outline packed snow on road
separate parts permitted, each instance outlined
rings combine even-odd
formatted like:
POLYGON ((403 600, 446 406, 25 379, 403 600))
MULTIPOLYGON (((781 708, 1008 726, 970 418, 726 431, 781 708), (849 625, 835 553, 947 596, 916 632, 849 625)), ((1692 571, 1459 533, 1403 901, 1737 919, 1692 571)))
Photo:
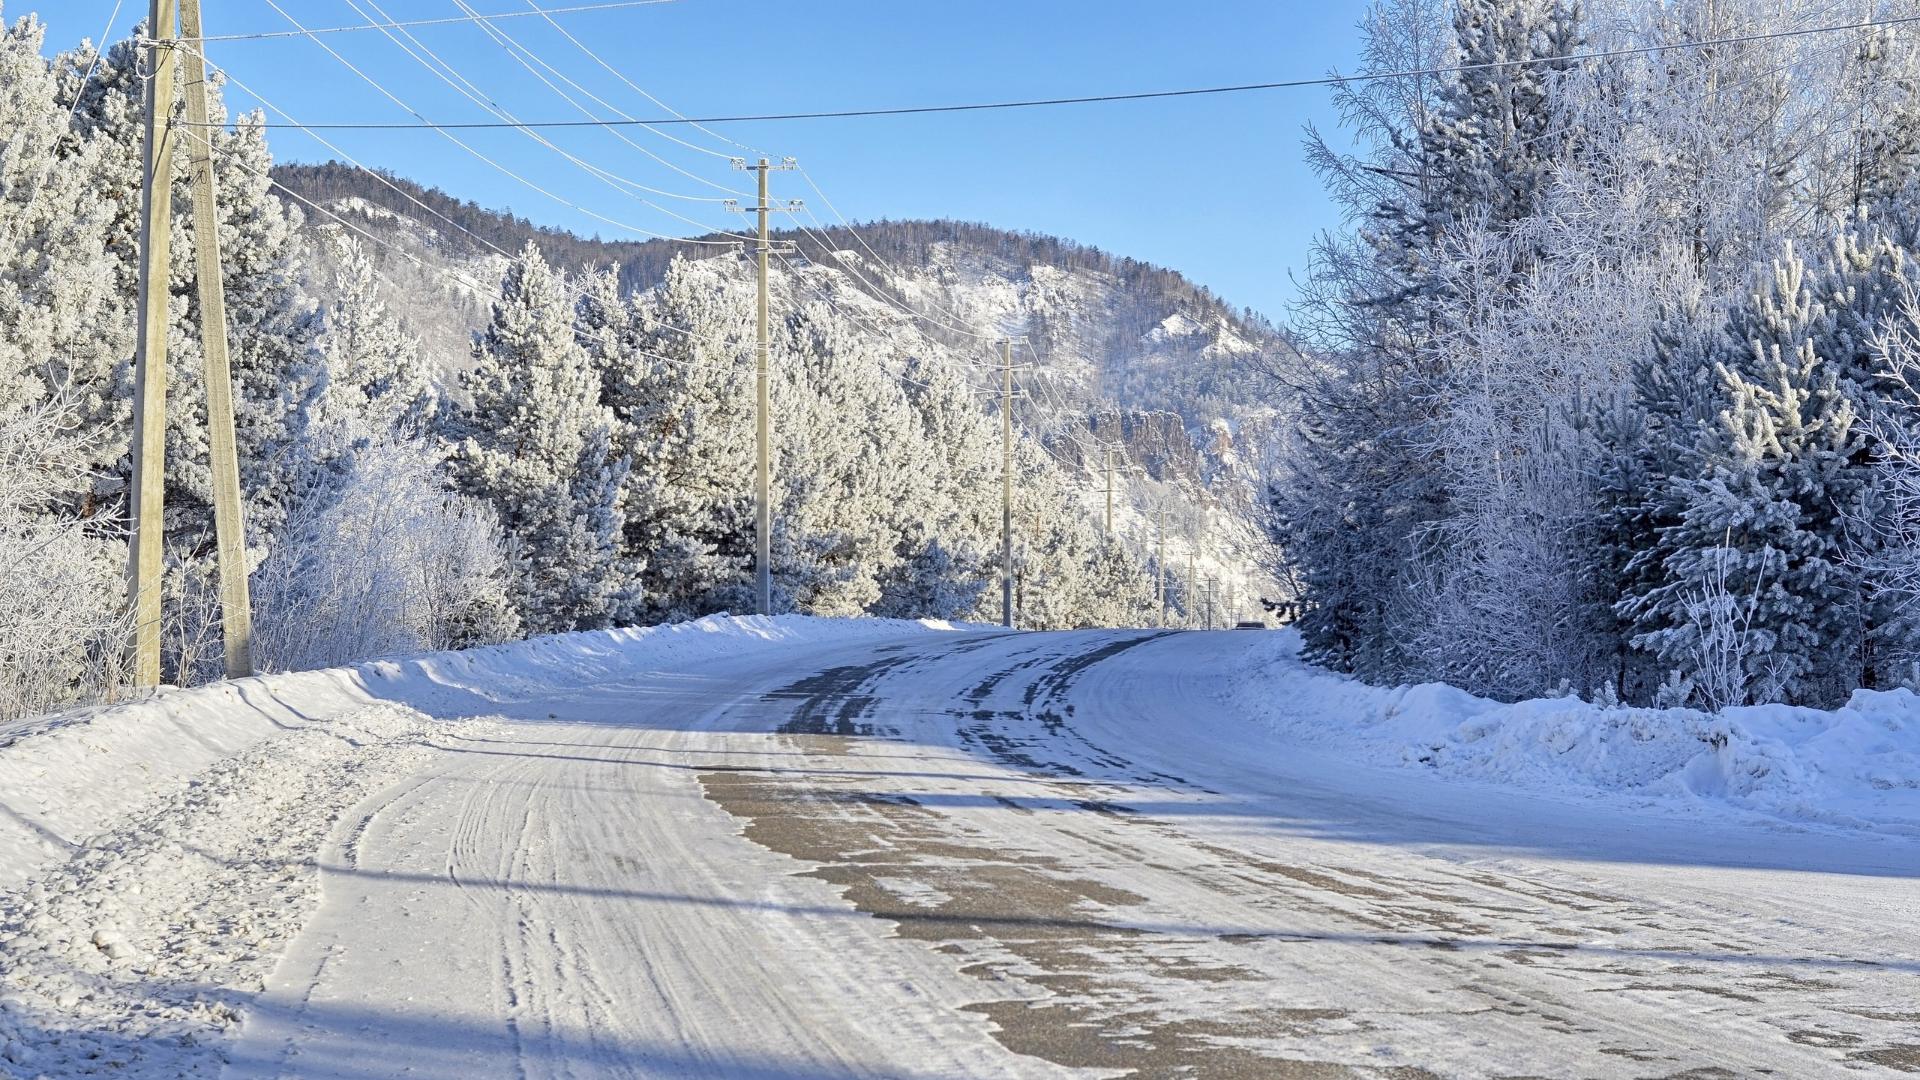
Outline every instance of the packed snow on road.
POLYGON ((13 726, 0 757, 0 1075, 27 1077, 919 1076, 1854 1076, 1920 1068, 1920 767, 1920 705, 1905 691, 1861 695, 1834 712, 1769 707, 1709 713, 1596 706, 1571 699, 1498 704, 1434 686, 1376 689, 1302 665, 1291 631, 1015 633, 939 622, 716 617, 648 630, 602 632, 226 683, 13 726))

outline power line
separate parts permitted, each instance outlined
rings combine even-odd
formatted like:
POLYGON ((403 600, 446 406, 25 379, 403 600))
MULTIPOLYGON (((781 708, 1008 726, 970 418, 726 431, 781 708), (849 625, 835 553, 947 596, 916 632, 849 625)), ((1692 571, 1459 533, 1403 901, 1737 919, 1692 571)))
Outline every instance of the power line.
MULTIPOLYGON (((337 61, 404 111, 416 116, 422 123, 416 126, 437 131, 445 138, 495 170, 551 200, 585 215, 636 235, 682 243, 710 246, 727 246, 728 242, 674 237, 628 224, 587 209, 555 193, 499 163, 453 134, 443 126, 426 121, 425 117, 377 80, 368 75, 317 36, 313 41, 337 61)), ((303 25, 274 0, 265 0, 266 4, 297 28, 303 25)), ((299 129, 312 131, 312 125, 287 125, 299 129)), ((546 141, 534 133, 535 140, 546 141)), ((439 74, 430 64, 425 66, 439 74)))
MULTIPOLYGON (((389 41, 447 85, 493 115, 507 121, 516 121, 516 117, 492 99, 475 83, 409 31, 401 30, 404 41, 390 32, 382 32, 389 41)), ((619 193, 651 209, 708 233, 718 233, 737 241, 746 241, 746 237, 729 233, 662 207, 635 193, 639 190, 652 192, 656 190, 626 179, 570 153, 537 131, 520 129, 526 136, 619 193)), ((630 231, 657 239, 675 238, 603 217, 583 207, 568 203, 576 210, 630 231)), ((399 99, 371 80, 323 42, 315 42, 331 55, 379 89, 398 104, 399 99)), ((581 107, 521 59, 521 64, 570 104, 581 107)), ((688 243, 727 247, 724 241, 684 240, 688 243)), ((357 13, 366 14, 358 0, 344 0, 357 13)), ((264 0, 268 5, 292 21, 274 0, 264 0)), ((372 0, 367 0, 368 6, 381 16, 387 14, 372 0)), ((498 31, 484 25, 482 30, 491 36, 498 31)), ((550 192, 541 191, 551 198, 559 198, 550 192)), ((591 111, 581 108, 586 115, 592 116, 591 111)))
POLYGON ((604 2, 524 12, 510 12, 495 14, 473 14, 457 17, 448 17, 285 31, 233 34, 174 39, 192 43, 252 41, 365 31, 475 23, 488 23, 537 15, 552 15, 628 9, 674 3, 678 0, 608 0, 604 2))
MULTIPOLYGON (((448 268, 432 266, 409 252, 266 174, 252 168, 242 160, 230 157, 230 163, 256 176, 297 201, 369 241, 396 254, 425 272, 436 273, 479 296, 493 295, 493 288, 448 268)), ((375 179, 414 205, 440 219, 512 265, 524 265, 524 259, 504 249, 400 187, 382 173, 364 164, 336 144, 318 135, 310 136, 357 170, 375 179)), ((891 335, 851 311, 841 308, 826 291, 803 275, 795 275, 831 307, 865 328, 886 337, 891 335)), ((233 75, 215 66, 233 85, 275 113, 292 120, 290 114, 233 75)), ((703 344, 722 349, 730 348, 729 344, 700 336, 689 330, 663 321, 658 328, 680 335, 691 344, 703 344)), ((702 366, 634 349, 636 356, 690 369, 702 366)), ((888 376, 900 382, 929 390, 937 389, 931 384, 889 371, 888 376)), ((977 393, 981 390, 961 378, 960 384, 977 393)), ((604 339, 583 332, 582 336, 604 344, 604 339)))
MULTIPOLYGON (((485 296, 494 293, 494 288, 472 280, 451 270, 428 265, 409 252, 368 231, 329 208, 288 187, 268 174, 256 170, 227 150, 230 163, 261 179, 285 194, 367 239, 409 260, 421 269, 451 277, 463 286, 485 296)), ((335 144, 318 135, 310 136, 354 168, 368 175, 415 206, 439 219, 512 265, 524 265, 525 259, 506 250, 417 197, 384 174, 360 161, 335 144)), ((222 71, 228 81, 272 111, 290 119, 290 114, 229 73, 222 71)), ((704 344, 723 349, 730 347, 725 343, 698 336, 690 330, 662 321, 659 327, 688 339, 689 343, 704 344)), ((639 354, 669 363, 681 363, 670 358, 639 354)))
MULTIPOLYGON (((415 254, 385 239, 303 194, 292 189, 269 174, 256 169, 236 156, 236 150, 225 150, 230 165, 234 165, 368 241, 394 253, 424 272, 441 275, 480 298, 495 296, 498 290, 449 267, 430 264, 415 254)), ((601 344, 614 345, 644 359, 692 370, 716 370, 731 369, 732 365, 699 364, 648 352, 625 343, 615 343, 574 326, 574 335, 601 344)), ((692 344, 725 345, 708 339, 693 337, 687 330, 662 322, 658 326, 687 336, 692 344)), ((509 257, 510 263, 520 265, 524 260, 509 257)), ((388 285, 398 288, 390 279, 388 285)))
MULTIPOLYGON (((71 133, 73 122, 103 57, 112 33, 113 26, 117 23, 125 0, 116 0, 105 27, 76 89, 63 129, 62 135, 71 133)), ((50 180, 54 169, 59 161, 59 155, 55 153, 50 155, 35 184, 28 194, 24 209, 29 209, 50 180)))
MULTIPOLYGON (((851 276, 867 286, 876 298, 889 307, 901 311, 911 319, 923 320, 935 326, 969 337, 981 340, 998 340, 991 336, 944 323, 913 308, 902 301, 888 296, 883 288, 868 278, 857 269, 841 260, 835 261, 851 276)), ((830 255, 834 254, 833 246, 825 237, 809 228, 796 218, 793 223, 800 231, 820 245, 824 252, 830 255)), ((879 260, 882 267, 887 266, 883 260, 879 260)), ((813 220, 820 222, 816 215, 813 220)))
MULTIPOLYGON (((528 64, 529 60, 618 118, 633 119, 630 115, 609 103, 551 64, 506 31, 481 23, 479 29, 550 89, 586 117, 595 118, 594 112, 557 87, 545 76, 528 64)), ((703 196, 687 195, 635 184, 640 189, 658 195, 690 201, 722 202, 726 196, 749 197, 747 192, 737 190, 686 169, 641 145, 619 128, 605 129, 635 150, 657 163, 697 182, 725 193, 720 196, 703 196)), ((698 151, 726 159, 730 155, 692 144, 665 133, 656 133, 669 140, 698 151)), ((463 0, 453 0, 464 12, 474 10, 463 0)))
MULTIPOLYGON (((594 102, 618 116, 631 120, 630 116, 584 87, 510 35, 492 27, 483 25, 481 29, 541 81, 584 115, 593 118, 593 112, 580 104, 527 64, 531 60, 594 102)), ((547 22, 557 31, 571 42, 587 57, 612 74, 633 91, 657 107, 664 109, 676 117, 685 116, 635 83, 555 20, 548 18, 547 22)), ((871 289, 882 303, 905 311, 910 318, 920 318, 967 336, 983 339, 987 337, 958 327, 945 324, 939 320, 923 314, 909 304, 888 295, 885 289, 876 286, 853 268, 847 267, 848 271, 871 289)), ((666 162, 657 155, 641 147, 616 129, 611 129, 625 142, 649 157, 700 181, 734 194, 744 195, 666 162)), ((842 309, 828 293, 801 275, 801 280, 834 310, 844 314, 870 329, 875 329, 870 323, 866 323, 857 315, 842 309)), ((700 146, 663 132, 662 136, 685 147, 715 156, 727 158, 732 155, 700 146)), ((851 232, 851 226, 831 203, 812 177, 801 171, 807 182, 851 232)), ((717 140, 738 148, 751 151, 746 145, 695 124, 695 128, 717 140)), ((831 247, 823 237, 808 230, 796 220, 795 224, 808 236, 822 245, 823 249, 831 251, 831 247)), ((855 238, 883 268, 887 263, 856 233, 855 238)), ((452 0, 463 12, 474 13, 466 0, 452 0)), ((827 226, 808 210, 808 216, 823 228, 827 226)), ((527 0, 529 7, 540 10, 536 0, 527 0)), ((683 198, 695 198, 690 196, 676 196, 683 198)), ((376 3, 374 10, 380 12, 376 3)))
MULTIPOLYGON (((1538 65, 1566 64, 1653 54, 1677 50, 1691 50, 1859 30, 1895 27, 1920 23, 1920 16, 1908 16, 1598 51, 1457 65, 1197 88, 956 104, 853 109, 828 111, 687 117, 680 115, 648 119, 422 124, 344 122, 303 126, 308 129, 369 130, 431 128, 443 130, 500 128, 645 127, 945 114, 1103 103, 1118 103, 1222 95, 1296 88, 1353 85, 1396 79, 1499 70, 1538 65)), ((292 128, 301 125, 271 125, 292 128)))
MULTIPOLYGON (((528 6, 543 16, 552 29, 565 38, 586 56, 629 88, 655 106, 682 120, 688 118, 636 84, 626 75, 583 42, 563 25, 552 18, 553 9, 541 10, 535 0, 527 0, 528 6)), ((744 144, 720 133, 701 127, 697 121, 687 121, 697 130, 718 141, 756 157, 778 157, 764 150, 744 144)), ((657 135, 696 151, 724 158, 735 156, 729 151, 722 151, 700 146, 666 132, 654 131, 657 135)), ((621 114, 624 119, 634 119, 621 114)))
MULTIPOLYGON (((804 270, 789 268, 789 272, 832 311, 885 340, 895 340, 900 335, 888 331, 850 307, 841 305, 824 286, 811 280, 804 270)), ((903 373, 894 372, 882 366, 888 377, 901 384, 915 387, 932 392, 939 392, 941 388, 928 381, 917 380, 903 373)), ((1001 391, 977 386, 955 375, 956 382, 971 394, 996 394, 1001 391)), ((905 326, 905 330, 917 332, 910 321, 905 326)), ((931 344, 935 344, 921 332, 921 338, 931 344)), ((889 313, 896 313, 889 307, 889 313)))
MULTIPOLYGON (((889 264, 856 229, 853 224, 835 205, 803 166, 796 170, 822 202, 840 223, 841 227, 850 234, 866 253, 884 267, 891 268, 889 264)), ((930 307, 958 321, 965 321, 965 316, 951 308, 933 302, 930 307)), ((825 231, 831 228, 809 209, 807 214, 825 231)), ((985 335, 968 335, 984 339, 985 335)))
MULTIPOLYGON (((618 116, 628 120, 632 117, 582 86, 507 33, 483 25, 483 30, 545 84, 584 115, 593 117, 592 111, 581 105, 526 64, 529 59, 593 101, 618 116)), ((682 114, 635 83, 559 23, 548 17, 547 22, 586 56, 618 79, 630 89, 654 105, 677 117, 685 118, 682 114)), ((876 286, 853 268, 847 267, 848 271, 871 289, 881 302, 905 311, 911 318, 920 318, 967 336, 985 340, 988 336, 943 323, 938 319, 925 315, 902 300, 889 296, 885 289, 876 286)), ((673 165, 634 142, 617 129, 612 129, 624 142, 650 157, 695 179, 736 195, 744 195, 673 165)), ((729 158, 733 155, 698 145, 663 132, 655 133, 687 148, 718 157, 729 158)), ((695 124, 696 129, 721 142, 763 156, 769 156, 726 136, 695 124)), ((800 170, 806 181, 851 232, 851 226, 833 205, 811 176, 800 170)), ((795 225, 831 253, 831 246, 823 237, 808 230, 795 219, 795 225)), ((886 262, 856 233, 855 238, 884 269, 886 262)), ((842 310, 828 294, 809 283, 810 287, 835 310, 842 310)), ((465 0, 452 0, 461 10, 471 13, 472 9, 465 0)), ((828 226, 809 210, 808 215, 823 229, 828 226)), ((539 10, 536 0, 527 0, 529 7, 539 10)), ((675 196, 692 200, 692 196, 675 196)))
POLYGON ((68 114, 67 123, 70 127, 82 101, 85 97, 85 90, 92 80, 107 49, 113 26, 118 22, 125 0, 116 0, 99 40, 95 45, 89 64, 83 75, 68 114))

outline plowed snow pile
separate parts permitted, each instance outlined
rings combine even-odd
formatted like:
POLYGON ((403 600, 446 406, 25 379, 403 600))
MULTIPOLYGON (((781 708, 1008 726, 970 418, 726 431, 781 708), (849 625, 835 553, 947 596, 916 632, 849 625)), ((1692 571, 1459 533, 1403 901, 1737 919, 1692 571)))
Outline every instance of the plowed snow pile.
POLYGON ((1832 711, 1776 705, 1733 708, 1714 715, 1696 710, 1599 706, 1572 697, 1507 703, 1479 698, 1443 683, 1381 688, 1325 672, 1299 660, 1300 637, 1291 630, 1268 634, 1255 663, 1222 691, 1231 707, 1269 723, 1286 737, 1325 746, 1355 760, 1404 765, 1468 779, 1583 794, 1608 793, 1748 811, 1796 821, 1920 835, 1920 697, 1908 690, 1857 691, 1846 706, 1832 711))

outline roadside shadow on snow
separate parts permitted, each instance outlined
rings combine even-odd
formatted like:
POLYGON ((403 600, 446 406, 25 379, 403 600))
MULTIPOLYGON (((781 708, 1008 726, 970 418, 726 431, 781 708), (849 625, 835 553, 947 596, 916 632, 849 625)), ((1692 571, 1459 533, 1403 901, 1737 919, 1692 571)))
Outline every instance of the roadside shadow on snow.
MULTIPOLYGON (((768 775, 784 775, 830 779, 854 777, 920 780, 971 780, 1001 783, 1014 782, 1049 783, 1049 778, 1011 776, 1004 774, 883 770, 837 769, 833 768, 699 763, 697 759, 710 753, 705 749, 676 751, 696 760, 687 762, 671 762, 645 758, 488 749, 472 745, 478 742, 491 742, 501 745, 521 745, 515 740, 462 739, 463 745, 438 744, 441 750, 452 753, 502 757, 571 761, 600 765, 621 765, 697 773, 718 773, 733 772, 768 775)), ((581 749, 603 749, 614 754, 633 748, 619 745, 596 747, 577 744, 554 743, 541 745, 567 746, 576 745, 581 749)))
MULTIPOLYGON (((1654 948, 1630 948, 1591 943, 1570 943, 1563 939, 1531 940, 1514 937, 1443 933, 1422 934, 1304 930, 1274 924, 1212 925, 1074 916, 1018 916, 996 911, 922 909, 905 904, 876 915, 850 905, 809 905, 739 897, 704 897, 664 891, 540 881, 375 870, 320 862, 321 874, 409 885, 444 887, 469 898, 476 892, 562 896, 644 906, 660 905, 760 912, 783 918, 881 919, 905 925, 1044 936, 1060 934, 1150 935, 1180 939, 1229 939, 1364 946, 1393 949, 1503 952, 1513 950, 1539 950, 1609 959, 1629 958, 1743 967, 1830 969, 1849 966, 1920 975, 1920 960, 1791 955, 1654 948)), ((228 862, 210 851, 189 848, 209 860, 228 862)))
MULTIPOLYGON (((646 1041, 598 1031, 530 1029, 532 1024, 503 1018, 496 1023, 444 1016, 405 1016, 386 1011, 315 1002, 293 1003, 219 986, 162 980, 119 984, 127 999, 203 1004, 205 1016, 227 1013, 245 1018, 239 1028, 205 1027, 138 1037, 104 1025, 70 1024, 15 1012, 7 1016, 14 1037, 31 1055, 20 1065, 0 1058, 0 1077, 25 1076, 223 1077, 227 1080, 298 1077, 302 1080, 382 1080, 402 1074, 436 1080, 472 1080, 486 1076, 521 1077, 534 1074, 737 1078, 741 1080, 822 1080, 848 1072, 780 1058, 774 1048, 745 1045, 703 1046, 646 1041)), ((901 1073, 889 1066, 889 1073, 913 1080, 949 1080, 948 1074, 925 1072, 901 1073)), ((743 1042, 751 1038, 752 1024, 730 1028, 743 1042)))
MULTIPOLYGON (((445 1080, 538 1075, 583 1076, 715 1077, 742 1080, 820 1080, 848 1075, 847 1066, 836 1069, 780 1058, 774 1048, 748 1045, 754 1025, 746 1022, 726 1029, 739 1043, 718 1046, 641 1040, 601 1031, 540 1029, 529 1016, 517 1024, 504 1019, 494 1023, 435 1017, 400 1016, 390 1012, 310 1002, 296 1007, 258 998, 247 1006, 249 1015, 240 1037, 227 1046, 223 1080, 297 1076, 304 1080, 385 1080, 399 1074, 445 1080), (262 1022, 279 1031, 299 1033, 292 1055, 284 1045, 263 1047, 247 1040, 247 1033, 262 1022)), ((906 1080, 948 1080, 944 1073, 898 1073, 906 1080)))

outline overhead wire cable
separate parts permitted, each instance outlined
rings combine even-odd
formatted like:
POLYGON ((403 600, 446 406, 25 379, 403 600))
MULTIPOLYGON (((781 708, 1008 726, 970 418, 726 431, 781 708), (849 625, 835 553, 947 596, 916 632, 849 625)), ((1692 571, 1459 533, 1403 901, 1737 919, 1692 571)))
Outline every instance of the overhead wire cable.
MULTIPOLYGON (((837 207, 803 165, 796 170, 809 187, 840 223, 841 227, 850 234, 865 252, 882 266, 892 267, 856 229, 853 224, 837 207)), ((957 320, 965 321, 966 317, 953 309, 935 303, 928 305, 957 320)), ((832 228, 816 216, 810 214, 823 230, 832 228)), ((973 335, 981 338, 985 335, 973 335)))
MULTIPOLYGON (((626 231, 651 238, 700 245, 726 245, 726 241, 711 241, 674 237, 628 224, 593 211, 549 190, 500 163, 459 138, 449 128, 434 124, 377 80, 368 75, 320 38, 314 36, 313 41, 337 61, 404 111, 418 118, 425 128, 435 130, 469 154, 497 171, 549 199, 582 214, 626 231)), ((296 27, 303 25, 274 0, 263 1, 296 27)), ((312 125, 287 125, 311 131, 312 125)))
MULTIPOLYGON (((481 28, 511 53, 517 50, 581 92, 603 107, 626 119, 633 118, 586 89, 534 53, 509 35, 484 26, 481 28)), ((547 21, 559 32, 575 45, 582 53, 618 78, 632 90, 656 106, 666 110, 678 118, 684 115, 673 108, 634 82, 570 32, 562 25, 549 18, 547 21)), ((875 293, 885 302, 897 307, 902 307, 912 316, 925 319, 939 325, 942 321, 924 315, 903 302, 888 295, 885 290, 868 283, 875 293)), ((759 151, 745 144, 704 128, 697 128, 709 135, 741 150, 766 156, 764 151, 759 151)), ((537 72, 532 72, 557 93, 585 115, 592 117, 592 112, 560 91, 537 72)), ((682 145, 721 157, 731 158, 733 155, 703 148, 684 140, 674 139, 682 145)), ((955 326, 947 325, 943 328, 965 335, 981 339, 987 339, 991 336, 980 334, 955 326)), ((887 266, 886 260, 880 258, 864 240, 856 235, 856 238, 874 259, 883 267, 887 266)), ((831 210, 831 204, 814 180, 801 170, 808 183, 824 201, 828 201, 831 210)), ((465 0, 453 0, 454 3, 464 11, 470 12, 473 10, 465 0)), ((657 160, 662 160, 629 139, 625 139, 626 142, 657 160)), ((831 252, 832 246, 822 238, 815 235, 814 239, 821 244, 823 250, 831 252)), ((745 197, 746 193, 733 190, 720 185, 714 185, 735 195, 745 197)), ((527 0, 530 7, 540 10, 535 0, 527 0)), ((522 66, 527 66, 525 60, 516 55, 516 59, 520 59, 522 66)), ((686 174, 704 180, 691 173, 686 174)), ((818 222, 818 217, 810 214, 818 222)), ((833 211, 838 215, 837 208, 833 211)), ((857 277, 858 272, 853 271, 857 277)))
MULTIPOLYGON (((822 285, 812 280, 803 269, 789 267, 788 272, 831 310, 882 339, 894 339, 899 336, 874 322, 849 306, 844 306, 822 285)), ((931 391, 940 389, 934 385, 882 367, 884 372, 895 381, 931 391)), ((976 394, 998 394, 1000 390, 976 385, 956 374, 956 381, 969 392, 976 394)), ((916 329, 908 322, 907 327, 920 335, 921 339, 931 346, 939 344, 916 329)))
MULTIPOLYGON (((413 205, 439 219, 513 265, 522 265, 525 259, 506 250, 408 191, 382 172, 365 164, 334 143, 318 135, 309 133, 309 137, 314 139, 352 167, 366 174, 413 205)), ((290 116, 277 105, 227 71, 207 60, 210 69, 273 112, 283 116, 290 116)), ((326 208, 317 206, 309 199, 269 176, 265 176, 267 181, 292 197, 339 221, 339 216, 326 208)), ((662 327, 689 338, 713 344, 710 339, 703 339, 683 328, 664 323, 662 327)), ((258 175, 257 170, 248 170, 258 175)))
MULTIPOLYGON (((405 259, 420 270, 446 278, 481 297, 497 296, 498 288, 476 280, 449 267, 430 264, 418 256, 292 188, 236 157, 234 148, 226 148, 228 163, 262 180, 279 191, 368 241, 405 259)), ((584 331, 575 326, 571 328, 576 335, 601 344, 618 345, 633 355, 690 370, 739 370, 744 364, 700 364, 649 352, 584 331)), ((686 334, 685 330, 663 323, 657 325, 686 334)), ((715 344, 709 339, 693 339, 708 344, 715 344)), ((398 288, 390 279, 388 285, 398 288)))
MULTIPOLYGON (((979 340, 999 340, 995 335, 986 334, 950 324, 921 312, 902 301, 889 295, 883 287, 875 283, 854 266, 836 258, 836 264, 852 277, 864 284, 873 295, 884 304, 903 312, 911 318, 925 321, 946 330, 979 340)), ((822 235, 795 218, 793 224, 797 229, 820 245, 823 251, 830 255, 834 253, 834 246, 822 235)), ((880 266, 888 266, 882 259, 880 266)))
MULTIPOLYGON (((603 108, 624 119, 631 117, 545 60, 536 52, 505 31, 481 22, 477 27, 552 91, 585 116, 595 118, 595 113, 558 87, 545 75, 530 65, 529 60, 603 108)), ((608 132, 639 153, 659 164, 690 179, 726 193, 722 196, 690 195, 633 183, 636 188, 664 197, 700 202, 722 202, 728 196, 749 197, 748 193, 732 188, 680 166, 639 143, 620 128, 607 128, 608 132)), ((466 0, 452 0, 461 10, 472 11, 466 0)))
MULTIPOLYGON (((405 43, 389 31, 381 31, 391 43, 447 85, 493 115, 506 120, 516 119, 513 114, 497 103, 483 90, 409 31, 401 30, 405 43)), ((731 234, 662 207, 635 193, 634 188, 648 190, 632 181, 592 164, 562 148, 537 131, 522 128, 522 133, 621 194, 653 210, 710 233, 731 234)), ((677 238, 614 220, 571 202, 574 209, 621 228, 657 239, 716 246, 727 246, 723 241, 677 238)), ((342 0, 357 13, 366 16, 358 0, 342 0)), ((367 0, 368 6, 381 16, 387 15, 374 0, 367 0)), ((265 0, 269 5, 280 11, 276 0, 265 0)), ((317 43, 338 58, 338 54, 323 43, 317 43)))
POLYGON ((1920 23, 1920 16, 1905 16, 1630 47, 1466 64, 1207 87, 957 104, 868 108, 804 112, 723 115, 692 117, 677 114, 665 117, 628 120, 552 121, 447 124, 339 123, 314 126, 335 129, 380 129, 430 126, 448 129, 513 127, 666 126, 924 115, 1187 98, 1285 89, 1362 84, 1395 79, 1502 70, 1537 65, 1566 64, 1879 28, 1891 28, 1920 23))
MULTIPOLYGON (((701 126, 700 122, 687 120, 685 116, 637 84, 552 17, 558 9, 541 9, 535 0, 527 0, 529 7, 542 16, 547 23, 588 58, 647 101, 716 140, 754 156, 772 157, 776 156, 701 126)), ((680 138, 668 132, 649 127, 654 133, 695 151, 725 158, 733 156, 730 151, 717 151, 680 138)))
MULTIPOLYGON (((103 58, 115 24, 118 20, 124 5, 124 0, 115 0, 99 41, 95 45, 93 53, 77 87, 60 134, 55 141, 71 133, 74 119, 103 58)), ((23 211, 30 208, 46 186, 59 162, 59 156, 57 152, 50 155, 33 188, 29 191, 23 211)))
POLYGON ((677 0, 604 0, 596 3, 578 4, 535 12, 516 11, 493 14, 480 14, 457 17, 441 17, 382 23, 293 30, 226 34, 174 39, 191 43, 232 42, 256 41, 390 29, 441 26, 479 22, 487 23, 529 17, 537 14, 552 15, 610 11, 662 5, 677 2, 677 0))

